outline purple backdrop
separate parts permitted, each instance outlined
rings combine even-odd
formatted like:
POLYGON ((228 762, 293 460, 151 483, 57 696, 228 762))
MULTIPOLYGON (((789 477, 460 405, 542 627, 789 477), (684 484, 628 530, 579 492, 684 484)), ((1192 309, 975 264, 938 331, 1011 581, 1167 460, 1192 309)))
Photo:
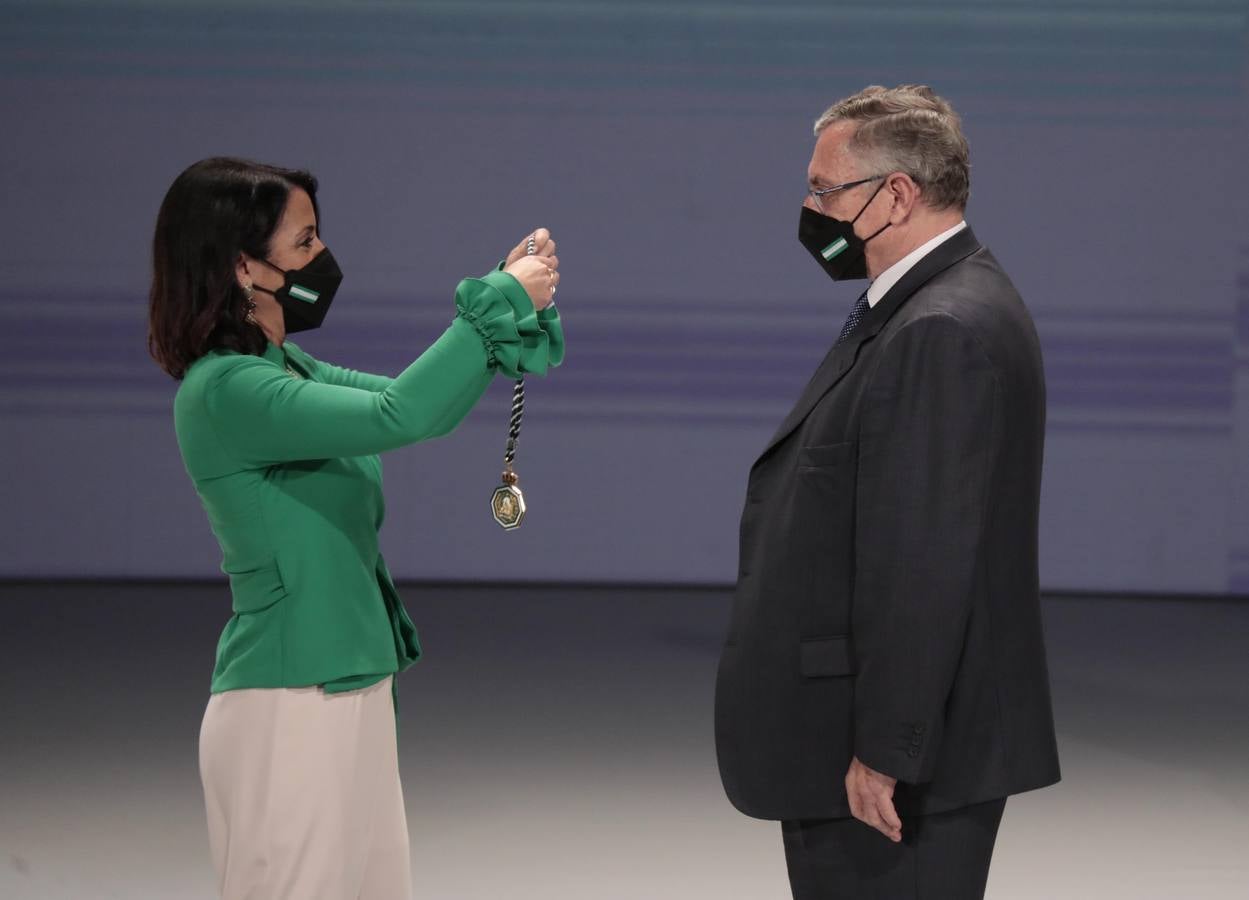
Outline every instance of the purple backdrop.
POLYGON ((322 179, 323 232, 348 276, 326 327, 300 343, 317 355, 352 366, 394 373, 445 327, 456 280, 483 271, 534 225, 551 226, 560 244, 569 362, 546 381, 534 380, 518 462, 533 512, 520 534, 502 535, 487 517, 505 435, 507 385, 500 383, 453 437, 386 456, 389 514, 384 543, 396 575, 425 578, 725 582, 734 574, 735 530, 747 468, 838 330, 855 289, 831 285, 794 239, 813 119, 828 103, 869 83, 930 82, 962 111, 974 154, 971 224, 1014 276, 1042 331, 1051 397, 1043 523, 1043 580, 1048 588, 1249 593, 1249 244, 1244 173, 1249 85, 1244 2, 1207 2, 1171 7, 1135 0, 1038 11, 1015 3, 952 3, 930 11, 900 4, 554 3, 186 3, 175 12, 137 4, 0 4, 3 236, 0 246, 0 417, 4 431, 2 576, 213 576, 218 555, 174 446, 169 409, 174 386, 144 354, 144 311, 150 231, 164 189, 185 165, 221 152, 311 168, 322 179))

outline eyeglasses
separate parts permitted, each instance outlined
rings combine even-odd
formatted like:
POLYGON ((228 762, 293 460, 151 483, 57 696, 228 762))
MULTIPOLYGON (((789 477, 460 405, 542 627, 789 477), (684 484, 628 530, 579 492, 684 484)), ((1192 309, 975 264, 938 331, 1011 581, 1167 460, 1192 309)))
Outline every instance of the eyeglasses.
POLYGON ((821 189, 808 189, 807 193, 812 199, 818 211, 826 215, 821 198, 827 195, 874 181, 882 179, 887 176, 882 175, 878 175, 821 189))

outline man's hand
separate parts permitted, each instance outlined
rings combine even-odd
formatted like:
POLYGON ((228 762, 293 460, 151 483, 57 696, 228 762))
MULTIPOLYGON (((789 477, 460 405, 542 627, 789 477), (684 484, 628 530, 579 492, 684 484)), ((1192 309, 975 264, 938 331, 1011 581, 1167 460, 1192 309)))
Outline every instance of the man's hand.
POLYGON ((877 830, 894 842, 901 842, 901 823, 893 804, 893 795, 897 780, 887 775, 877 772, 860 762, 856 757, 852 762, 845 778, 845 784, 852 814, 855 818, 877 830))

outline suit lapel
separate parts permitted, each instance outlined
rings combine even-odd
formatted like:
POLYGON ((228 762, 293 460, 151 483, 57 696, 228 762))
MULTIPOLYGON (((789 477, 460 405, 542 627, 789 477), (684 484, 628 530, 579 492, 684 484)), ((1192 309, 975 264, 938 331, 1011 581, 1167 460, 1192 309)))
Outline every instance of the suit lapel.
POLYGON ((761 454, 760 459, 799 426, 819 401, 852 367, 861 344, 865 340, 864 330, 860 327, 843 342, 833 347, 810 380, 795 405, 783 421, 761 454))
POLYGON ((766 446, 756 463, 798 428, 818 403, 851 369, 857 360, 861 346, 875 337, 896 311, 923 285, 936 275, 980 249, 980 245, 968 226, 947 240, 921 259, 867 312, 857 328, 844 342, 832 348, 807 385, 799 399, 766 446))

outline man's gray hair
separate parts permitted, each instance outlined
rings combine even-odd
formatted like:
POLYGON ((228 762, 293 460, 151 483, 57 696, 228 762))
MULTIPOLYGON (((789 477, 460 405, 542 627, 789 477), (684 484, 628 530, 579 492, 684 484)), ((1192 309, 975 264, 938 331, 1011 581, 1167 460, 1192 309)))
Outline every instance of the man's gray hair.
POLYGON ((919 186, 924 202, 933 209, 966 208, 970 188, 969 148, 958 117, 950 104, 924 85, 903 85, 893 88, 871 86, 831 106, 816 121, 814 129, 817 136, 830 125, 844 121, 856 122, 857 126, 849 144, 850 153, 871 169, 869 174, 905 173, 919 186))

